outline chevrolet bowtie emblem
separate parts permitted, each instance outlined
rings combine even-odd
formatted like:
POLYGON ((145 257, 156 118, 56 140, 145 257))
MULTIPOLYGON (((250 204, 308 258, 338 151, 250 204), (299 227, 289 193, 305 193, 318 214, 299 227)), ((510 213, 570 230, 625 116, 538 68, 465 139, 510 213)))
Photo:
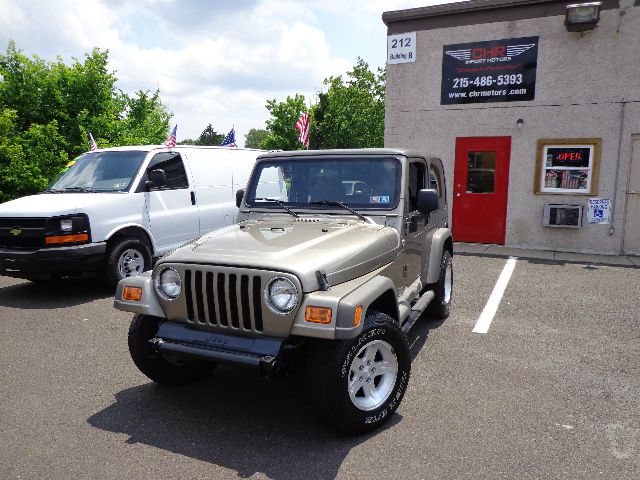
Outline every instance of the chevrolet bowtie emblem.
POLYGON ((11 235, 16 236, 20 235, 22 232, 23 231, 19 228, 14 228, 9 231, 9 232, 11 235))

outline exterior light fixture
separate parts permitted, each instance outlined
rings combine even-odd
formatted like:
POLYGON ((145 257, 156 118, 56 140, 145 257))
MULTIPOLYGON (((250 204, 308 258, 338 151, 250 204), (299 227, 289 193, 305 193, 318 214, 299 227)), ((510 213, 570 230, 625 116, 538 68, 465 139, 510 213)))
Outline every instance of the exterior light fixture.
POLYGON ((516 127, 517 125, 518 129, 521 129, 523 127, 524 123, 523 119, 518 119, 516 122, 516 127))
POLYGON ((581 32, 589 30, 593 30, 599 21, 600 13, 602 2, 588 2, 590 3, 572 4, 566 6, 565 25, 567 31, 572 32, 581 32))

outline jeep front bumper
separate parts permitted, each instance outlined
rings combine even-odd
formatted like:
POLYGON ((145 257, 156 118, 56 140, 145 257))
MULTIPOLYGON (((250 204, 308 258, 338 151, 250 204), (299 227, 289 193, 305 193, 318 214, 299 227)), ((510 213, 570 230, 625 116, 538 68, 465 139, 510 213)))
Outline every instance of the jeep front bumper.
POLYGON ((223 364, 246 367, 258 370, 265 375, 273 373, 279 368, 279 358, 284 339, 269 337, 262 337, 254 338, 197 330, 176 322, 166 321, 161 323, 156 335, 150 342, 157 353, 192 357, 223 364))

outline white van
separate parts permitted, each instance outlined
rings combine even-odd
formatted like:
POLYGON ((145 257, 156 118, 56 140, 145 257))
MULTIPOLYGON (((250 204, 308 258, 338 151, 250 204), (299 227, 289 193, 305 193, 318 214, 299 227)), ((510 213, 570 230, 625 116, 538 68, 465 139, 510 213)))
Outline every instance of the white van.
POLYGON ((0 204, 0 274, 37 281, 87 272, 103 271, 106 282, 115 286, 120 279, 137 275, 151 268, 152 260, 182 244, 212 230, 235 223, 237 211, 235 196, 237 190, 244 187, 260 150, 238 148, 179 146, 170 149, 157 146, 134 146, 102 149, 81 155, 47 191, 0 204))

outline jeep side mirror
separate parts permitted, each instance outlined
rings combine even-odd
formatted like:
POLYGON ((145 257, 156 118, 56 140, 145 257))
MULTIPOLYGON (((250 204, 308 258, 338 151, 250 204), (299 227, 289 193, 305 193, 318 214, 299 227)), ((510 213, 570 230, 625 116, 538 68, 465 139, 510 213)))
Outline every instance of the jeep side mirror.
POLYGON ((417 205, 417 210, 421 213, 427 216, 432 212, 439 209, 439 199, 437 191, 432 189, 423 189, 418 192, 417 205))
POLYGON ((242 202, 244 196, 245 190, 243 189, 241 189, 236 192, 236 205, 239 209, 242 202))
POLYGON ((161 169, 156 169, 148 172, 148 176, 149 180, 145 184, 145 190, 148 191, 152 188, 159 188, 163 187, 167 185, 167 180, 165 171, 161 169))

